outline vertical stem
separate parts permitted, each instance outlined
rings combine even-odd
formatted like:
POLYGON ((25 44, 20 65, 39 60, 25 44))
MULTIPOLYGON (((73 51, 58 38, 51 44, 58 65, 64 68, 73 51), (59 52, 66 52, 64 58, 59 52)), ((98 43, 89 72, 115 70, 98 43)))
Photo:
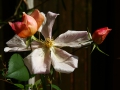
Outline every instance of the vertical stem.
POLYGON ((40 74, 40 76, 42 84, 43 90, 47 90, 46 86, 46 82, 45 78, 43 74, 40 74))

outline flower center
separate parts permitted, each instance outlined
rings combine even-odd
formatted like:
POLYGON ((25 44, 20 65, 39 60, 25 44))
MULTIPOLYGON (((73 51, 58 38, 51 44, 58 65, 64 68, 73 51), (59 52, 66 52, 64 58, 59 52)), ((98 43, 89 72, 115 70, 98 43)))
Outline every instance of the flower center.
POLYGON ((48 47, 49 48, 53 46, 53 42, 54 42, 52 39, 48 38, 46 38, 44 42, 44 46, 48 47))

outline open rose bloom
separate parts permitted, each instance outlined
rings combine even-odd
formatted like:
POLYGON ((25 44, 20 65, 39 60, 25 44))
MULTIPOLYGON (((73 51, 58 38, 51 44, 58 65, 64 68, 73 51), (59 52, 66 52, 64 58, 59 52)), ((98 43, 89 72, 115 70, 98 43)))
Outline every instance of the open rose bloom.
MULTIPOLYGON (((28 68, 31 74, 37 74, 48 73, 50 72, 51 64, 55 70, 59 72, 66 73, 70 73, 74 71, 74 69, 78 67, 78 57, 69 53, 62 49, 60 48, 65 47, 80 48, 87 45, 91 44, 91 41, 89 40, 88 33, 87 31, 75 31, 69 30, 64 33, 60 35, 55 39, 53 41, 52 34, 52 28, 56 18, 58 15, 58 14, 50 12, 48 12, 46 16, 47 19, 46 22, 41 31, 41 33, 44 37, 44 40, 39 40, 31 42, 31 45, 32 51, 28 56, 24 58, 24 62, 25 64, 28 68)), ((25 48, 26 46, 25 40, 24 39, 17 36, 14 36, 12 39, 7 42, 8 48, 7 46, 4 50, 5 52, 14 51, 23 51, 30 50, 30 48, 25 48), (16 40, 14 39, 17 39, 17 46, 16 43, 12 43, 16 40), (15 48, 16 46, 17 48, 17 49, 15 48)))

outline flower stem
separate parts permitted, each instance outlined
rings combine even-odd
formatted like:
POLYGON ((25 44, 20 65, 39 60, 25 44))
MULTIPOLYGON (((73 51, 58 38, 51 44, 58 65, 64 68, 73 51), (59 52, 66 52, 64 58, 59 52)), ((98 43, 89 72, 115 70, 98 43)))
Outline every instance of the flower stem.
POLYGON ((43 74, 40 74, 41 82, 42 82, 43 90, 47 90, 46 86, 46 82, 45 78, 43 74))

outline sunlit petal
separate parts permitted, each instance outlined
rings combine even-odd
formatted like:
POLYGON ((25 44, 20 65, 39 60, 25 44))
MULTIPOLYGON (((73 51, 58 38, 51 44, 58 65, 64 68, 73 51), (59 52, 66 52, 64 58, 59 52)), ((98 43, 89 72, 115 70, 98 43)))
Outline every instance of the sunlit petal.
POLYGON ((37 26, 38 26, 36 21, 32 16, 28 15, 24 12, 23 11, 22 20, 21 22, 13 22, 15 23, 9 22, 9 24, 15 32, 19 37, 24 38, 34 35, 37 31, 38 30, 37 26))
POLYGON ((38 32, 42 32, 41 31, 46 22, 46 17, 44 13, 42 12, 40 13, 44 16, 44 20, 42 24, 38 29, 38 32))
POLYGON ((35 9, 30 16, 32 16, 36 21, 38 26, 37 26, 38 28, 38 30, 44 21, 45 19, 45 17, 44 13, 39 13, 41 12, 37 9, 35 9))
POLYGON ((20 47, 15 47, 9 48, 11 47, 5 47, 4 50, 4 52, 17 52, 26 51, 30 51, 32 49, 28 48, 20 47))
POLYGON ((55 70, 59 72, 65 73, 69 73, 73 72, 76 67, 77 69, 78 63, 78 57, 76 56, 74 56, 61 49, 57 48, 52 48, 51 51, 51 56, 52 64, 55 70))
POLYGON ((87 41, 89 41, 88 32, 86 31, 72 31, 68 30, 68 31, 60 35, 56 38, 54 42, 55 42, 54 45, 54 46, 63 47, 67 46, 72 47, 76 47, 74 48, 85 46, 87 43, 87 45, 92 43, 87 41))
POLYGON ((34 50, 34 49, 42 47, 42 44, 40 42, 34 41, 30 43, 32 44, 28 47, 27 48, 26 42, 26 38, 21 38, 17 35, 13 35, 15 36, 7 42, 6 43, 8 47, 5 47, 4 50, 6 52, 14 52, 25 51, 34 50))
POLYGON ((58 15, 60 15, 49 11, 47 14, 47 19, 46 23, 43 27, 42 31, 41 32, 45 39, 46 38, 51 38, 52 32, 52 28, 54 23, 57 16, 58 15))
POLYGON ((50 55, 49 51, 43 48, 40 48, 36 49, 29 55, 25 58, 24 59, 25 64, 28 68, 31 74, 38 74, 49 73, 50 71, 51 60, 49 55, 50 55))

